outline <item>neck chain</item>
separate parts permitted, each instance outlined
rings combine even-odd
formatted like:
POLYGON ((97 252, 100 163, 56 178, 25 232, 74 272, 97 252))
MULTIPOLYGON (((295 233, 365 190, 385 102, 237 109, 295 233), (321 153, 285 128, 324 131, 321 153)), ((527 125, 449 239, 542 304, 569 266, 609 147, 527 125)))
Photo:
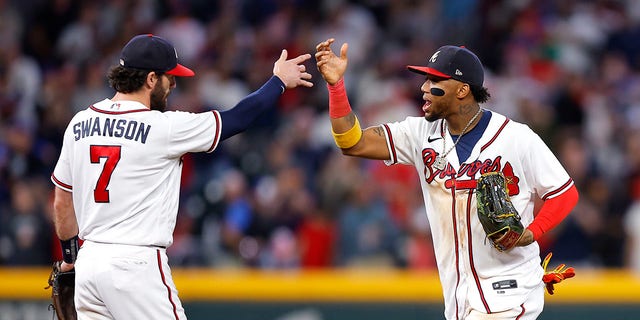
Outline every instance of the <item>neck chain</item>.
MULTIPOLYGON (((483 109, 479 108, 477 112, 470 120, 463 129, 452 146, 445 152, 446 146, 446 137, 443 141, 443 150, 441 154, 437 156, 433 166, 437 169, 443 170, 446 164, 446 158, 449 153, 454 149, 460 140, 462 136, 466 133, 467 130, 471 125, 477 118, 481 113, 483 109)), ((446 120, 444 124, 445 125, 444 130, 446 133, 448 130, 446 120)))

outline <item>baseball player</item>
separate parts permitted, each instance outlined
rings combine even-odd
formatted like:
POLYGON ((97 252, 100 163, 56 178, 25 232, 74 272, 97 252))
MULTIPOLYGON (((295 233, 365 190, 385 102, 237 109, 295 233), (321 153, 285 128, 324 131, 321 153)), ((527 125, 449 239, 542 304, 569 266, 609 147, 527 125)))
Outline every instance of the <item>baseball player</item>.
POLYGON ((112 98, 97 102, 75 115, 66 129, 60 156, 51 178, 55 185, 54 216, 55 227, 63 249, 63 271, 76 267, 75 304, 79 319, 186 319, 167 261, 166 248, 172 244, 172 235, 176 221, 182 165, 181 157, 188 152, 212 152, 221 141, 247 129, 257 116, 272 109, 284 90, 299 86, 312 87, 311 77, 302 63, 311 58, 309 53, 288 60, 286 49, 274 64, 273 75, 262 87, 245 98, 230 110, 193 113, 176 111, 164 112, 169 95, 176 85, 175 77, 195 76, 192 70, 180 64, 174 47, 163 38, 149 34, 133 37, 122 50, 119 62, 108 74, 109 82, 116 92, 112 98), (77 246, 80 239, 84 240, 81 251, 77 246))
POLYGON ((464 47, 443 46, 430 56, 426 66, 407 66, 410 71, 426 76, 422 87, 424 117, 408 117, 402 121, 361 129, 358 119, 350 107, 343 81, 347 65, 347 43, 343 44, 338 57, 331 49, 334 38, 317 44, 315 55, 318 69, 328 85, 330 118, 335 142, 345 155, 382 160, 388 165, 402 164, 415 166, 420 178, 427 215, 430 223, 439 274, 443 290, 445 309, 444 314, 447 319, 536 319, 543 309, 544 297, 543 269, 540 264, 539 249, 536 239, 559 223, 577 203, 578 193, 571 178, 542 140, 530 128, 480 106, 491 96, 483 85, 484 76, 482 64, 476 55, 464 47), (484 172, 501 172, 507 177, 509 194, 526 228, 512 249, 500 253, 490 244, 477 216, 475 191, 476 181, 484 172), (534 197, 540 197, 544 203, 534 219, 534 197))

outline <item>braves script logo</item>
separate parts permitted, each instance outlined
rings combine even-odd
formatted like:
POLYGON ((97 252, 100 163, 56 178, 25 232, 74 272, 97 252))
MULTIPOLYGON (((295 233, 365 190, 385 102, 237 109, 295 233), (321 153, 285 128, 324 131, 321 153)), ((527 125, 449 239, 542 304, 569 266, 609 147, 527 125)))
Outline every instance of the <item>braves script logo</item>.
POLYGON ((445 187, 450 188, 454 187, 457 189, 474 189, 476 186, 476 174, 482 174, 490 172, 502 171, 506 178, 509 195, 512 196, 519 194, 519 178, 514 174, 512 165, 508 162, 502 164, 502 157, 498 156, 494 159, 487 159, 483 161, 477 160, 473 162, 463 164, 457 172, 448 162, 446 167, 442 170, 434 169, 433 164, 435 161, 437 153, 433 148, 427 148, 422 151, 423 162, 425 166, 424 173, 426 182, 431 183, 436 178, 444 179, 449 178, 445 183, 445 187))

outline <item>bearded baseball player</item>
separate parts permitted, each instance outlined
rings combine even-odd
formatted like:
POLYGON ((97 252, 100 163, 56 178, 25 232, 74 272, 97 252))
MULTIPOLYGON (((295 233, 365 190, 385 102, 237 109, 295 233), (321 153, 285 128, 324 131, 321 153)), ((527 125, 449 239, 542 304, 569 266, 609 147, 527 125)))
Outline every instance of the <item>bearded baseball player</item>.
POLYGON ((176 77, 192 77, 195 72, 179 63, 175 48, 163 38, 149 34, 135 36, 123 47, 118 65, 112 68, 107 77, 116 92, 114 96, 95 103, 74 116, 64 134, 62 151, 51 178, 55 185, 54 222, 63 250, 62 270, 67 271, 75 267, 75 305, 79 319, 186 319, 167 261, 166 248, 171 245, 178 209, 182 164, 181 157, 188 152, 212 152, 221 141, 247 129, 260 114, 272 110, 281 94, 287 89, 300 86, 311 87, 310 76, 302 63, 311 58, 309 53, 288 60, 286 49, 274 64, 273 75, 264 85, 227 111, 195 113, 176 111, 165 112, 167 98, 176 85, 176 77), (79 239, 84 240, 82 248, 78 247, 79 239))
MULTIPOLYGON (((330 49, 334 38, 317 44, 315 56, 318 69, 327 84, 329 95, 329 113, 335 142, 345 155, 382 160, 388 165, 402 164, 415 166, 420 178, 427 215, 430 222, 438 269, 444 297, 446 319, 536 319, 543 309, 545 284, 537 239, 562 221, 577 203, 578 193, 571 178, 543 141, 530 128, 480 106, 491 97, 483 85, 484 77, 483 66, 476 55, 464 47, 444 46, 431 55, 425 66, 408 66, 409 70, 426 77, 421 87, 424 117, 408 117, 402 121, 362 129, 348 101, 343 78, 347 65, 347 43, 341 45, 339 56, 330 49), (534 197, 539 197, 545 202, 534 218, 534 197), (481 189, 479 180, 496 181, 492 186, 484 182, 481 189), (493 231, 489 220, 502 225, 493 231), (478 207, 480 200, 488 202, 478 207), (496 215, 490 212, 506 210, 496 215)), ((554 283, 571 274, 559 272, 554 283)))

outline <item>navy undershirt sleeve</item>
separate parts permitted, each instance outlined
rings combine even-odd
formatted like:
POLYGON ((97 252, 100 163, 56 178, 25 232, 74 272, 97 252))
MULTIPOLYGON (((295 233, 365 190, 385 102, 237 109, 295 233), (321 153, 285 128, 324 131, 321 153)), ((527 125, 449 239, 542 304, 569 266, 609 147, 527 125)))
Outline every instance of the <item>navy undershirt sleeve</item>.
POLYGON ((285 85, 278 77, 274 75, 260 88, 243 99, 231 109, 220 112, 222 126, 221 135, 221 140, 224 140, 232 136, 244 131, 249 128, 254 121, 262 114, 275 106, 280 96, 285 91, 285 85))

